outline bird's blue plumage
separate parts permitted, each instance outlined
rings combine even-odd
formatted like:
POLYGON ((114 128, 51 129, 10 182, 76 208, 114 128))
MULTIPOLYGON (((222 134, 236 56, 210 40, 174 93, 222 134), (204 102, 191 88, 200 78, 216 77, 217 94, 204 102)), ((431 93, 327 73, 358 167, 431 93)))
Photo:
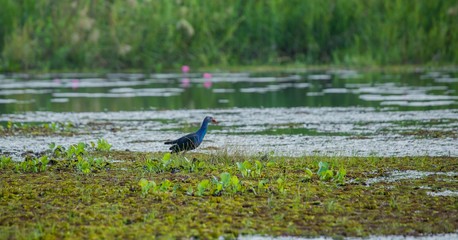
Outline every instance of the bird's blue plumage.
POLYGON ((195 133, 191 133, 184 136, 178 139, 172 141, 168 141, 164 143, 167 144, 172 144, 172 145, 169 149, 174 153, 182 151, 185 151, 192 150, 198 147, 202 142, 206 134, 209 122, 213 122, 216 123, 215 119, 211 117, 207 116, 203 121, 201 127, 195 133))

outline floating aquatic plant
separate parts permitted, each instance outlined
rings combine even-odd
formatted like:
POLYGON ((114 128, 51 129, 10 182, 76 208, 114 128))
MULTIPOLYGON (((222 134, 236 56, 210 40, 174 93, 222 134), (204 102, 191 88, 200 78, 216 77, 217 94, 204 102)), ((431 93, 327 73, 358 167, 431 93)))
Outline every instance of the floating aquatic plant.
POLYGON ((87 154, 87 150, 86 148, 88 145, 86 143, 80 142, 76 144, 74 144, 69 146, 66 152, 66 155, 67 159, 71 159, 76 158, 79 156, 82 156, 87 154))
POLYGON ((138 184, 141 188, 141 193, 144 198, 148 193, 150 189, 153 189, 154 192, 156 187, 157 187, 157 183, 156 185, 155 181, 148 181, 147 179, 143 178, 138 182, 138 184))
POLYGON ((236 164, 238 169, 244 178, 245 177, 260 177, 262 173, 263 168, 263 164, 258 160, 255 161, 253 165, 249 160, 245 160, 244 162, 237 162, 236 164))
POLYGON ((39 158, 37 158, 27 159, 21 162, 18 162, 15 166, 15 168, 16 172, 29 173, 34 173, 43 172, 47 170, 47 165, 48 167, 49 160, 47 156, 43 156, 39 158))
POLYGON ((98 151, 110 151, 110 150, 112 146, 113 145, 109 144, 107 140, 102 138, 100 138, 99 140, 98 138, 96 145, 91 142, 93 148, 94 148, 98 151))
POLYGON ((242 190, 242 186, 237 176, 231 176, 231 174, 227 172, 225 172, 220 174, 220 179, 214 177, 213 182, 214 187, 215 185, 213 192, 214 195, 218 195, 221 194, 225 192, 232 194, 234 194, 241 191, 242 190))
POLYGON ((47 155, 52 164, 48 163, 45 172, 38 163, 31 164, 36 158, 30 157, 22 170, 14 171, 19 162, 4 160, 6 167, 0 170, 0 182, 5 183, 0 190, 0 208, 5 226, 19 226, 0 228, 0 233, 10 238, 18 237, 31 238, 37 227, 37 221, 44 223, 41 232, 50 237, 65 238, 65 231, 82 238, 95 235, 141 238, 151 236, 169 236, 173 238, 189 238, 196 236, 203 238, 234 237, 247 233, 273 236, 294 235, 302 236, 314 231, 319 236, 334 235, 362 236, 390 234, 416 234, 444 232, 453 232, 456 228, 456 198, 449 196, 430 196, 422 186, 455 190, 449 181, 443 181, 444 175, 432 175, 427 178, 409 180, 409 185, 396 182, 381 182, 368 187, 362 183, 368 178, 380 176, 384 172, 374 172, 373 169, 412 169, 436 172, 446 167, 452 171, 456 171, 456 158, 381 158, 377 161, 369 161, 365 158, 349 157, 332 158, 319 156, 295 158, 273 157, 267 162, 262 162, 261 174, 256 173, 256 156, 224 156, 217 158, 213 155, 195 153, 185 156, 166 156, 162 153, 115 152, 99 152, 87 147, 87 153, 71 159, 56 159, 51 153, 47 155), (137 170, 147 166, 148 159, 154 159, 164 170, 150 174, 137 170), (235 163, 251 162, 251 173, 244 178, 235 163), (185 169, 193 162, 203 162, 205 166, 191 173, 185 169), (335 184, 345 180, 348 171, 352 180, 362 178, 361 183, 335 184), (333 172, 333 178, 321 180, 317 170, 333 172), (113 157, 124 161, 112 162, 107 169, 107 157, 113 157), (97 229, 97 233, 81 230, 82 225, 97 229), (395 226, 390 223, 397 221, 399 225, 395 226), (81 170, 76 169, 79 160, 81 170), (174 172, 177 167, 183 172, 174 172), (393 227, 388 229, 380 225, 393 227))
POLYGON ((86 174, 101 170, 108 165, 108 163, 105 159, 101 158, 87 157, 78 156, 77 159, 76 166, 76 170, 79 172, 86 174))
POLYGON ((10 166, 12 163, 11 157, 4 156, 0 156, 0 169, 4 169, 10 166))
POLYGON ((204 179, 198 183, 196 194, 198 196, 203 196, 206 192, 210 190, 211 184, 210 180, 206 179, 204 179))

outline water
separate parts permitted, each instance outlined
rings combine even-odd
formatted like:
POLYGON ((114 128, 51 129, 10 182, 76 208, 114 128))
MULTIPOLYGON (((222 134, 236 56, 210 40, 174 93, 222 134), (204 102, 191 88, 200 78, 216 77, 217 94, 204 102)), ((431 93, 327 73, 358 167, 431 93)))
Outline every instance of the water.
POLYGON ((168 109, 226 109, 235 108, 312 107, 357 107, 391 108, 401 110, 458 109, 458 75, 454 72, 426 72, 403 74, 364 74, 349 70, 341 70, 321 73, 280 73, 260 74, 238 73, 214 73, 209 85, 201 74, 75 74, 50 74, 33 76, 24 74, 0 75, 0 112, 5 113, 28 111, 79 112, 157 110, 168 109))
POLYGON ((15 153, 44 150, 50 142, 66 145, 81 141, 90 141, 100 137, 106 138, 117 150, 150 151, 166 151, 163 141, 176 138, 187 132, 194 131, 206 115, 212 115, 221 123, 217 126, 211 126, 204 142, 198 151, 209 151, 220 150, 253 154, 273 152, 279 155, 348 155, 415 156, 420 155, 443 156, 458 156, 458 73, 453 69, 446 71, 420 71, 405 74, 363 73, 351 70, 337 70, 322 72, 305 72, 301 70, 272 73, 214 73, 211 79, 205 78, 200 74, 80 74, 76 73, 33 75, 22 74, 0 75, 0 123, 5 127, 7 121, 30 123, 43 122, 73 122, 78 132, 73 137, 54 134, 47 136, 18 135, 1 137, 0 148, 4 152, 15 153))

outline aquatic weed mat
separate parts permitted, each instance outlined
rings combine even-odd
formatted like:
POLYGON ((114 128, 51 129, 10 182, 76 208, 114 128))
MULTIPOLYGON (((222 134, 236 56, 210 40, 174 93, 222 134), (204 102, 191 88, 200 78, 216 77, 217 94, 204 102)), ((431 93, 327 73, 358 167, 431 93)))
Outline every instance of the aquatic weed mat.
POLYGON ((370 157, 333 157, 313 156, 290 158, 263 155, 250 157, 241 155, 188 153, 184 155, 153 153, 101 151, 88 153, 84 156, 54 160, 52 156, 48 159, 30 163, 9 161, 2 157, 0 172, 0 239, 59 238, 189 238, 196 237, 206 239, 222 236, 232 238, 242 235, 295 236, 328 236, 335 237, 381 235, 420 235, 455 232, 458 228, 458 157, 400 157, 392 158, 370 157))

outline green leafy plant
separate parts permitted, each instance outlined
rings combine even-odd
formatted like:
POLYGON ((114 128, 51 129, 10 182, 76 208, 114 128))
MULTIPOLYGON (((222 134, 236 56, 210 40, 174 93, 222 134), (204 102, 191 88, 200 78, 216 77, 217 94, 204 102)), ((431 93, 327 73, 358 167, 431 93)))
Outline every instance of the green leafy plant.
POLYGON ((162 181, 160 186, 159 189, 161 192, 165 192, 169 191, 170 187, 171 189, 172 183, 172 182, 167 179, 166 179, 162 181))
POLYGON ((264 167, 262 163, 258 160, 255 161, 253 165, 249 160, 245 160, 242 164, 242 162, 237 162, 236 164, 238 169, 241 173, 243 177, 258 177, 262 175, 262 171, 264 167))
POLYGON ((264 180, 259 180, 257 187, 258 192, 261 192, 266 190, 267 188, 267 183, 270 182, 266 179, 262 179, 264 180))
POLYGON ((84 157, 78 156, 78 160, 76 164, 76 169, 80 172, 84 173, 85 174, 89 174, 91 171, 91 166, 90 162, 83 158, 84 157))
POLYGON ((168 169, 166 168, 171 164, 173 160, 171 158, 171 153, 165 153, 161 161, 162 165, 163 170, 164 169, 168 169))
POLYGON ((202 181, 198 183, 197 190, 196 192, 197 196, 202 196, 206 193, 205 192, 210 190, 211 184, 210 180, 206 179, 202 180, 202 181))
POLYGON ((78 156, 82 156, 87 154, 87 149, 86 151, 87 144, 82 142, 79 142, 79 143, 71 145, 69 147, 66 152, 67 158, 71 159, 73 158, 77 158, 78 156))
POLYGON ((112 145, 108 143, 108 141, 102 138, 101 138, 97 140, 97 145, 96 143, 95 149, 98 151, 106 151, 104 152, 110 151, 110 150, 112 146, 112 145))
POLYGON ((182 167, 188 171, 189 172, 195 172, 205 168, 206 166, 206 162, 201 161, 196 158, 193 158, 191 161, 184 157, 185 162, 184 163, 181 167, 182 167))
POLYGON ((167 154, 164 154, 161 160, 153 159, 147 159, 145 162, 144 169, 149 172, 159 173, 161 172, 165 172, 169 170, 170 170, 171 164, 173 163, 173 159, 171 159, 171 154, 169 153, 165 153, 167 154))
POLYGON ((313 175, 312 169, 311 171, 308 167, 307 169, 306 167, 304 177, 303 176, 302 181, 307 182, 305 181, 310 181, 312 179, 313 175))
POLYGON ((285 187, 286 183, 285 185, 285 180, 282 178, 278 178, 276 182, 277 184, 277 188, 279 193, 281 194, 285 194, 287 193, 287 189, 285 187))
POLYGON ((224 172, 220 174, 220 179, 219 179, 215 177, 214 176, 213 183, 215 187, 213 194, 216 195, 226 192, 233 194, 234 194, 241 191, 242 190, 242 186, 237 176, 231 176, 231 174, 226 172, 224 172))
POLYGON ((250 176, 251 170, 251 163, 247 160, 242 163, 243 162, 237 162, 236 164, 243 177, 247 177, 250 176))
POLYGON ((317 172, 318 177, 319 175, 320 180, 324 180, 325 181, 330 180, 333 178, 334 174, 332 170, 330 169, 329 168, 329 164, 326 162, 324 162, 320 161, 318 165, 319 167, 318 171, 317 172))
POLYGON ((27 159, 23 161, 16 164, 15 168, 16 172, 25 172, 23 173, 31 172, 35 173, 42 172, 46 171, 49 160, 47 156, 43 156, 39 158, 37 158, 27 159))
POLYGON ((44 155, 46 156, 43 156, 38 159, 39 169, 40 172, 43 172, 47 170, 47 166, 49 162, 48 156, 44 155))
POLYGON ((11 121, 8 121, 7 124, 7 129, 9 130, 13 129, 14 125, 15 124, 11 121))
POLYGON ((155 159, 146 159, 145 164, 143 167, 147 172, 152 172, 157 173, 162 171, 162 166, 160 162, 155 159))
POLYGON ((1 156, 0 157, 0 169, 5 169, 12 164, 12 162, 11 157, 1 156))
POLYGON ((255 163, 255 169, 254 174, 257 176, 261 176, 261 175, 263 168, 263 164, 258 160, 256 160, 255 163))
MULTIPOLYGON (((318 165, 319 168, 317 172, 318 177, 323 181, 333 181, 337 183, 342 183, 345 181, 346 171, 343 167, 339 168, 339 170, 335 172, 330 168, 328 163, 320 161, 318 165)), ((311 179, 312 175, 312 174, 311 170, 307 168, 306 171, 306 175, 303 179, 311 179)))
POLYGON ((334 178, 334 182, 335 181, 339 183, 343 183, 345 181, 346 171, 343 167, 339 169, 336 174, 334 178))
POLYGON ((63 157, 65 153, 65 148, 61 145, 55 145, 57 144, 53 142, 49 144, 49 148, 48 148, 51 153, 54 157, 63 157))
POLYGON ((102 158, 92 158, 94 157, 85 158, 81 156, 77 156, 76 170, 79 172, 86 174, 103 169, 108 163, 102 158))
POLYGON ((221 193, 224 190, 230 185, 231 181, 231 177, 230 173, 225 172, 220 174, 220 180, 218 180, 215 176, 214 181, 214 183, 216 186, 215 192, 213 193, 217 194, 221 193))
POLYGON ((194 194, 194 190, 193 190, 192 186, 189 186, 186 192, 187 195, 192 196, 194 194))
POLYGON ((141 188, 141 193, 144 198, 148 193, 150 189, 156 190, 154 189, 158 186, 157 185, 154 180, 148 181, 147 179, 143 178, 141 179, 140 179, 138 183, 141 188))
POLYGON ((243 191, 242 190, 242 186, 237 176, 236 177, 235 175, 231 177, 230 182, 230 189, 231 193, 235 194, 235 193, 243 191))
POLYGON ((42 125, 43 129, 48 130, 55 132, 57 132, 59 130, 60 126, 59 124, 55 122, 50 122, 52 123, 46 123, 42 125))

